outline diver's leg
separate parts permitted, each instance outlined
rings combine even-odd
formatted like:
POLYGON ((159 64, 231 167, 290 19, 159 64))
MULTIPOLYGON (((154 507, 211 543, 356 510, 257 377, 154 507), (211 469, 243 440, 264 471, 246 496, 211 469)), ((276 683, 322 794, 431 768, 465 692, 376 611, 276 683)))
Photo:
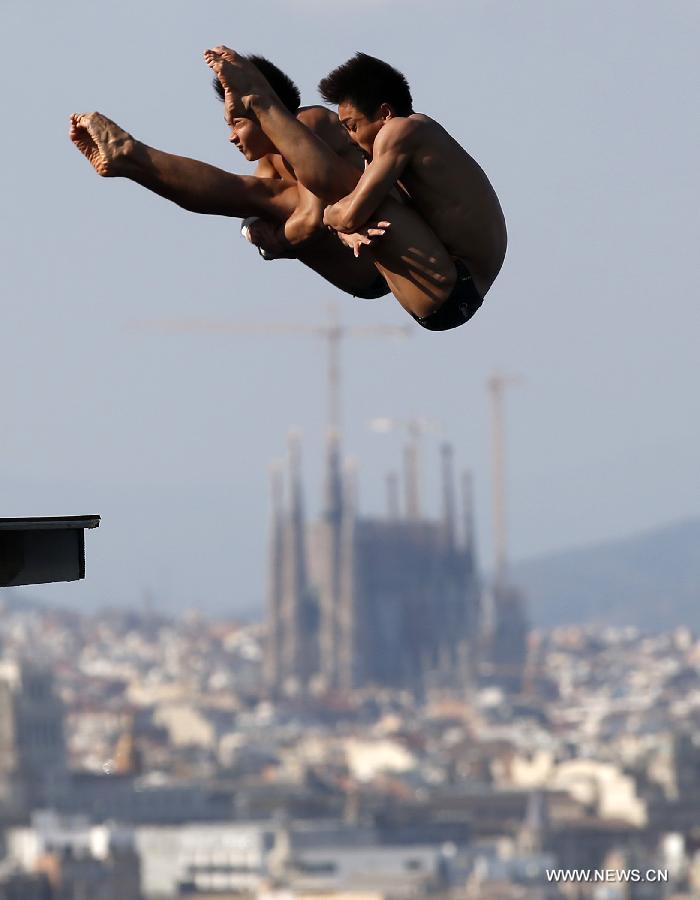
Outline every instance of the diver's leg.
POLYGON ((236 175, 199 161, 166 153, 141 143, 110 120, 98 113, 71 116, 70 138, 99 174, 105 177, 125 177, 192 212, 244 218, 255 215, 277 222, 285 221, 297 206, 298 190, 294 182, 236 175))
POLYGON ((359 258, 355 258, 350 250, 342 245, 334 235, 330 234, 310 246, 298 249, 296 258, 343 292, 356 296, 360 296, 367 291, 376 288, 378 272, 369 254, 361 253, 359 258))
MULTIPOLYGON (((299 182, 327 203, 335 202, 353 191, 361 174, 354 166, 341 158, 286 109, 255 66, 228 48, 218 47, 205 53, 205 59, 220 80, 231 102, 243 104, 243 115, 253 115, 274 145, 292 167, 299 182)), ((429 226, 413 211, 390 196, 378 208, 372 218, 391 222, 391 229, 372 250, 373 256, 400 304, 413 315, 423 317, 435 311, 449 295, 456 281, 456 270, 451 256, 429 226)))
POLYGON ((338 154, 286 109, 258 69, 246 59, 228 48, 219 47, 204 52, 205 59, 219 79, 234 113, 237 107, 241 115, 257 119, 268 138, 293 168, 297 179, 313 193, 329 204, 351 193, 362 172, 338 154))

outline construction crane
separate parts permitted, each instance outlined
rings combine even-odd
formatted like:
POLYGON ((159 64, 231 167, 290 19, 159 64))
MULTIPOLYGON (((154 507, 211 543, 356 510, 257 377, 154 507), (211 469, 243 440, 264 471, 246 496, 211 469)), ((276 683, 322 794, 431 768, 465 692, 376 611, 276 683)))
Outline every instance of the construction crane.
POLYGON ((309 336, 323 339, 327 345, 328 421, 330 431, 339 432, 341 424, 341 391, 342 387, 340 350, 343 340, 349 337, 409 337, 412 333, 410 326, 394 326, 386 325, 356 326, 344 325, 340 320, 337 304, 330 304, 328 323, 315 325, 299 323, 253 323, 218 321, 202 319, 162 320, 143 321, 134 324, 134 329, 141 331, 155 331, 159 333, 180 334, 285 335, 309 336))
MULTIPOLYGON (((379 433, 387 433, 398 428, 406 430, 408 438, 404 453, 405 477, 405 493, 406 517, 415 521, 421 518, 421 441, 423 434, 429 431, 439 432, 441 427, 439 422, 423 418, 399 419, 388 417, 374 417, 369 423, 372 430, 379 433)), ((391 479, 388 484, 390 516, 395 517, 397 505, 395 481, 391 479)))
POLYGON ((505 583, 507 572, 508 557, 507 552, 507 527, 506 504, 504 399, 505 389, 523 382, 521 377, 496 372, 488 379, 487 386, 490 396, 492 427, 493 526, 494 530, 495 578, 497 584, 505 583))

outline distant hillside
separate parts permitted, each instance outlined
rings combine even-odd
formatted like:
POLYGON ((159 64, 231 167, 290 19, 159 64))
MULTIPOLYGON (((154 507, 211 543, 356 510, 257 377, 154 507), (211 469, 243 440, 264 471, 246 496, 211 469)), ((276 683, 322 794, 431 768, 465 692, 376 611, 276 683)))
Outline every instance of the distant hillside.
MULTIPOLYGON (((558 552, 513 564, 513 579, 526 592, 530 619, 534 625, 544 627, 566 624, 600 624, 631 625, 650 630, 664 630, 685 624, 700 633, 700 519, 693 519, 623 539, 558 552)), ((0 589, 0 610, 55 608, 61 604, 45 602, 33 593, 40 588, 0 589)), ((257 620, 261 613, 253 608, 246 609, 240 604, 237 611, 239 620, 257 620)), ((85 604, 84 598, 80 604, 66 606, 94 613, 95 606, 85 604)))
POLYGON ((545 627, 570 623, 607 623, 617 625, 630 624, 645 629, 666 629, 682 624, 700 632, 700 520, 695 519, 664 527, 628 538, 556 553, 522 562, 513 566, 513 578, 527 593, 529 612, 533 624, 545 627))

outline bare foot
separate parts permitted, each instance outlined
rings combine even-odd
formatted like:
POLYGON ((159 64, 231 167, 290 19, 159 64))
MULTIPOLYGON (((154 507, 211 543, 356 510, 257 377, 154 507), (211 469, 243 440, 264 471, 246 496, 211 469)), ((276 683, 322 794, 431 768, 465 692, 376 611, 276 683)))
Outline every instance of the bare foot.
POLYGON ((100 113, 95 112, 83 114, 71 114, 69 136, 71 140, 99 174, 104 177, 114 177, 126 174, 127 160, 135 145, 133 137, 100 113))
POLYGON ((243 117, 255 118, 254 106, 263 99, 269 97, 273 92, 268 82, 253 63, 231 49, 222 45, 215 48, 206 50, 203 55, 208 66, 214 71, 224 89, 229 107, 233 115, 239 115, 243 117))

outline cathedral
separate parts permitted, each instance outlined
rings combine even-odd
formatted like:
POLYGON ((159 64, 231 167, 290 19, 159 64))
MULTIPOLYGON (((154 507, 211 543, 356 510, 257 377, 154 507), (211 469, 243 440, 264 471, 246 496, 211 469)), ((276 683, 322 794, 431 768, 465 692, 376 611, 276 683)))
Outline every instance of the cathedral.
POLYGON ((273 472, 267 619, 266 678, 271 693, 277 697, 351 691, 371 687, 421 691, 436 683, 455 688, 466 687, 473 675, 480 623, 480 586, 475 557, 470 477, 463 475, 460 503, 456 493, 451 446, 443 445, 441 453, 442 511, 438 519, 423 518, 417 510, 415 467, 407 466, 405 514, 399 512, 397 485, 390 482, 388 509, 385 517, 364 517, 357 507, 353 474, 343 470, 338 436, 331 433, 326 443, 323 511, 318 521, 307 522, 304 509, 299 437, 290 437, 287 499, 285 505, 282 472, 273 472))

